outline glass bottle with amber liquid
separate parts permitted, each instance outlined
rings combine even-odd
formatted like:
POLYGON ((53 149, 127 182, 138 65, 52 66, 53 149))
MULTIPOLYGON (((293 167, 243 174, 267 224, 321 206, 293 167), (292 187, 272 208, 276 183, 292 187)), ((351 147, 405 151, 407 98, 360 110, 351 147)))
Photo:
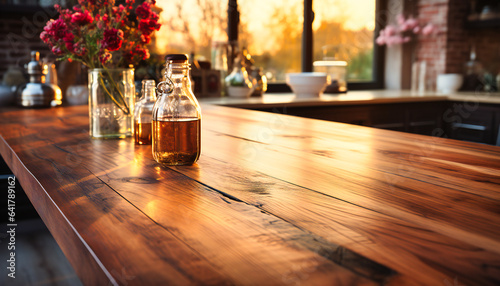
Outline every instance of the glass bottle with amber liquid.
POLYGON ((159 163, 166 166, 175 165, 191 165, 197 161, 201 152, 201 110, 197 100, 191 88, 190 67, 187 55, 183 54, 172 54, 166 56, 167 64, 164 80, 158 85, 159 97, 153 109, 152 151, 154 159, 159 163))
POLYGON ((152 113, 153 107, 156 101, 155 80, 142 80, 142 96, 135 106, 134 119, 134 135, 136 144, 145 145, 151 145, 152 139, 152 113))

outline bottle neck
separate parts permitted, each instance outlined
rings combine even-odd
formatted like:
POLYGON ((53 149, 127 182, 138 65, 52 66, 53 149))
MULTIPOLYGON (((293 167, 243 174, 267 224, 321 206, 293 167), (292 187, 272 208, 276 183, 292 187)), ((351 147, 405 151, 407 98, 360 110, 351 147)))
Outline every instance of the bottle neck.
POLYGON ((177 62, 171 63, 170 63, 168 67, 166 76, 170 78, 173 84, 174 91, 177 89, 187 88, 191 88, 190 65, 188 61, 184 61, 186 62, 175 63, 177 62))
POLYGON ((156 93, 154 89, 154 88, 152 89, 147 89, 144 91, 143 92, 142 100, 153 101, 157 100, 156 99, 156 93))
POLYGON ((156 99, 156 88, 155 81, 153 80, 143 80, 142 83, 142 88, 141 93, 142 95, 141 100, 151 101, 155 101, 156 99))

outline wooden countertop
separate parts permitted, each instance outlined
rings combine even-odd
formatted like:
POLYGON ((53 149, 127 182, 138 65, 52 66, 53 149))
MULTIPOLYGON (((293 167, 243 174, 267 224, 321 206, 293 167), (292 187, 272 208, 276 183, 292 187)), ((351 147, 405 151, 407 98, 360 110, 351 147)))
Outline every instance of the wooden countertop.
POLYGON ((85 285, 179 285, 202 284, 225 285, 500 285, 500 147, 490 146, 275 114, 209 105, 202 105, 202 156, 194 166, 163 168, 153 161, 150 146, 135 146, 131 137, 124 140, 90 140, 88 134, 88 111, 86 106, 4 112, 0 114, 0 152, 85 285))
POLYGON ((245 108, 268 108, 288 106, 290 107, 295 106, 301 107, 314 106, 362 105, 395 103, 418 102, 447 101, 459 101, 500 104, 500 93, 470 92, 460 92, 453 94, 442 94, 435 92, 429 92, 423 93, 404 90, 376 90, 372 91, 350 91, 345 94, 323 94, 317 98, 298 98, 292 93, 275 93, 265 94, 261 97, 243 98, 233 98, 229 97, 217 98, 207 98, 201 99, 201 102, 218 105, 245 108))

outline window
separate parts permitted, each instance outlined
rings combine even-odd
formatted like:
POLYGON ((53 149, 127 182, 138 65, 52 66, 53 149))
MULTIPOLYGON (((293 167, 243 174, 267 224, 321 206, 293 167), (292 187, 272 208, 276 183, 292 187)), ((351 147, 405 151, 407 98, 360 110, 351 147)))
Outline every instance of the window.
POLYGON ((255 62, 255 65, 261 67, 266 74, 270 83, 284 82, 286 73, 293 72, 300 72, 301 68, 301 47, 303 20, 303 0, 240 0, 238 3, 240 14, 240 28, 239 39, 240 45, 247 48, 255 62))
POLYGON ((194 53, 200 57, 210 60, 211 48, 212 42, 217 41, 227 41, 226 29, 227 27, 227 0, 159 0, 156 5, 162 9, 160 15, 162 23, 162 28, 156 34, 156 46, 157 52, 161 54, 170 53, 194 53))
MULTIPOLYGON (((347 73, 349 89, 381 87, 382 67, 381 53, 374 43, 374 36, 376 29, 376 9, 380 9, 378 0, 353 0, 349 1, 339 0, 238 0, 238 8, 240 15, 239 40, 240 48, 246 48, 257 66, 262 67, 271 84, 270 91, 286 90, 284 83, 286 73, 312 70, 313 61, 330 60, 339 60, 348 62, 347 73), (312 25, 304 25, 304 9, 313 10, 316 16, 312 25), (307 46, 303 46, 302 37, 307 34, 307 29, 311 30, 313 41, 307 46), (313 1, 313 7, 309 6, 313 1)), ((156 3, 162 10, 163 27, 157 35, 158 53, 193 52, 200 58, 210 60, 212 44, 217 41, 226 41, 227 15, 228 0, 161 0, 156 3)))
POLYGON ((335 60, 345 61, 348 63, 347 74, 347 80, 351 82, 369 81, 373 81, 373 62, 375 18, 375 0, 352 0, 348 1, 334 0, 313 0, 313 11, 315 11, 315 18, 312 26, 313 30, 313 60, 335 60))

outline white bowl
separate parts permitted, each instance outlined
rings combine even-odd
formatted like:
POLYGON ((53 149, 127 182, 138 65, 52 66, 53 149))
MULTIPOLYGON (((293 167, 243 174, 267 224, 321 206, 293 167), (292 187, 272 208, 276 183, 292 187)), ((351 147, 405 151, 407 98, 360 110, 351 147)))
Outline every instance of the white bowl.
POLYGON ((437 78, 437 90, 445 94, 450 94, 457 91, 461 86, 463 82, 463 76, 460 74, 439 74, 437 78))
POLYGON ((290 73, 286 74, 286 82, 291 88, 297 97, 305 98, 306 97, 319 97, 324 90, 328 83, 328 78, 326 73, 312 72, 306 72, 302 73, 290 73))
POLYGON ((232 97, 245 98, 250 97, 251 93, 252 93, 253 89, 250 88, 245 86, 228 86, 227 89, 228 96, 232 97))

